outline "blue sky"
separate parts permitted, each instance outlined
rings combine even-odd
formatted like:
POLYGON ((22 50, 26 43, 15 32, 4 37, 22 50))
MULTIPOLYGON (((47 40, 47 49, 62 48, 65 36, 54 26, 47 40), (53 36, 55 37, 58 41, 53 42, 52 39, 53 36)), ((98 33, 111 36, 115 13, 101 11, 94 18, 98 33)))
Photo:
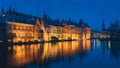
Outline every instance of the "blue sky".
POLYGON ((42 16, 44 11, 46 11, 46 13, 54 19, 59 19, 57 18, 61 19, 63 18, 67 20, 68 18, 72 18, 72 20, 77 21, 81 18, 86 22, 93 28, 95 29, 99 29, 100 31, 101 27, 101 24, 104 19, 106 25, 108 25, 116 20, 120 20, 120 0, 0 0, 0 8, 4 7, 6 9, 10 6, 21 12, 27 13, 29 14, 42 16))

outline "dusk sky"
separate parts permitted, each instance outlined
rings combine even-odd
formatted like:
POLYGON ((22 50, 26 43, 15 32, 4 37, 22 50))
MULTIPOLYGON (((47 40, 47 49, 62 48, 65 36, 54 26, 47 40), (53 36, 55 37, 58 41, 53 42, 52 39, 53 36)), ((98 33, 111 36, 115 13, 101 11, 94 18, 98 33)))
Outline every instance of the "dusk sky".
POLYGON ((72 20, 77 22, 81 18, 86 22, 93 28, 95 29, 99 29, 100 31, 101 27, 101 24, 104 19, 106 25, 110 25, 108 24, 111 23, 117 20, 120 20, 120 0, 0 0, 0 8, 4 7, 6 10, 10 5, 13 9, 14 7, 17 11, 29 14, 36 15, 36 14, 41 17, 42 16, 44 11, 53 19, 63 19, 63 17, 66 21, 68 18, 72 18, 72 20))

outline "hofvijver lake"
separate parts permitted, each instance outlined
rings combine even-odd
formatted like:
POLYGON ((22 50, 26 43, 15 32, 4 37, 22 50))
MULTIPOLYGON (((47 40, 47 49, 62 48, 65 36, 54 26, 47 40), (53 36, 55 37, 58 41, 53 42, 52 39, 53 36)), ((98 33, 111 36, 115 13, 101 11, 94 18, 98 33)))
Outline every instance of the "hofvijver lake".
POLYGON ((96 39, 97 40, 89 40, 66 42, 48 43, 40 44, 22 45, 15 45, 7 47, 0 47, 0 68, 120 68, 120 41, 100 41, 96 39))

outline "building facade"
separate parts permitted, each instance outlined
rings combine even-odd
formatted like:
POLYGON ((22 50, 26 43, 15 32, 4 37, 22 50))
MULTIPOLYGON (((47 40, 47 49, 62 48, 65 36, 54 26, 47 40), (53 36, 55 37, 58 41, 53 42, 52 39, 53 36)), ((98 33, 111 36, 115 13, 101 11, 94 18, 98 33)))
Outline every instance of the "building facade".
POLYGON ((27 42, 32 41, 30 42, 39 41, 43 41, 58 40, 77 40, 86 39, 90 39, 91 35, 91 30, 90 28, 86 28, 84 29, 78 28, 73 25, 67 25, 63 27, 59 26, 54 26, 50 25, 48 26, 44 26, 44 24, 43 20, 37 19, 36 23, 34 24, 29 24, 14 22, 6 22, 2 23, 5 25, 2 27, 6 28, 3 30, 5 40, 3 41, 12 42, 27 42))
POLYGON ((3 10, 2 13, 0 15, 0 31, 2 31, 0 35, 3 35, 1 39, 1 41, 6 42, 32 42, 39 41, 37 42, 43 41, 60 40, 75 40, 90 39, 91 37, 91 29, 89 28, 81 28, 77 27, 74 25, 66 24, 63 26, 47 25, 44 23, 44 19, 35 17, 36 16, 32 16, 21 13, 16 12, 11 10, 11 8, 9 8, 9 10, 5 12, 3 10))

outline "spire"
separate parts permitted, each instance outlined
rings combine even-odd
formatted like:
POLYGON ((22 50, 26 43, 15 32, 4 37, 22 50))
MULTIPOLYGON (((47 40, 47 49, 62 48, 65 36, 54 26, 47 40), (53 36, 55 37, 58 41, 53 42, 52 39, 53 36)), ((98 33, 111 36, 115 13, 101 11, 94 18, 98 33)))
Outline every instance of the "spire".
POLYGON ((43 13, 43 18, 48 18, 47 13, 46 15, 45 9, 43 13))
POLYGON ((80 23, 78 23, 80 28, 86 28, 84 26, 84 22, 81 18, 79 22, 80 23))
POLYGON ((105 31, 106 29, 105 24, 103 19, 102 26, 102 31, 105 31))
POLYGON ((43 16, 46 16, 46 13, 44 9, 43 16))

